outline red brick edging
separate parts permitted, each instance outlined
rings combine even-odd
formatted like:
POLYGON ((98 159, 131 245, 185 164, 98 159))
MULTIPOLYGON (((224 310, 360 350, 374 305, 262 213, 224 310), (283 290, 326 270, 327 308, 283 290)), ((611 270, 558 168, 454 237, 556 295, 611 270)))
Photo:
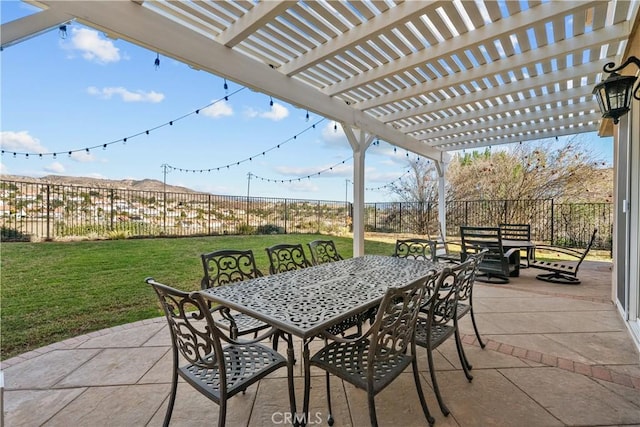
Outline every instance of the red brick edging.
MULTIPOLYGON (((613 371, 605 366, 597 365, 590 365, 564 358, 554 356, 503 343, 490 339, 485 339, 486 349, 498 352, 553 367, 609 382, 635 389, 640 390, 640 378, 626 374, 613 371)), ((462 335, 462 341, 466 344, 481 346, 474 335, 462 335)))

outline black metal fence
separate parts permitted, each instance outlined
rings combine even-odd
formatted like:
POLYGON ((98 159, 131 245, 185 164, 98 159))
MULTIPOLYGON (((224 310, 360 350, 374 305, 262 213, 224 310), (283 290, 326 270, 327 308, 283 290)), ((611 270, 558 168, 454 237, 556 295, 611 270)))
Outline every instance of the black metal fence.
MULTIPOLYGON (((76 237, 101 238, 113 238, 159 236, 185 236, 231 234, 317 233, 336 234, 350 232, 352 205, 346 202, 273 198, 226 196, 198 193, 167 193, 160 191, 147 191, 8 181, 0 181, 0 223, 3 241, 20 240, 57 240, 76 237)), ((503 222, 531 224, 532 236, 535 241, 565 246, 585 246, 594 227, 599 230, 595 248, 610 249, 613 218, 612 204, 606 203, 559 204, 551 200, 496 200, 447 202, 447 236, 457 236, 460 225, 496 225, 503 222)), ((424 235, 437 233, 438 223, 438 204, 434 202, 422 203, 365 203, 365 230, 373 232, 403 233, 424 235)))
MULTIPOLYGON (((599 229, 593 248, 610 250, 612 246, 613 216, 613 207, 611 203, 557 203, 552 199, 540 200, 497 200, 457 201, 447 202, 446 209, 447 227, 446 236, 459 236, 460 225, 481 226, 496 226, 502 223, 531 224, 532 240, 560 246, 586 247, 594 229, 599 229)), ((365 231, 430 235, 438 235, 438 202, 423 203, 411 202, 386 202, 382 203, 366 203, 365 208, 365 231)))

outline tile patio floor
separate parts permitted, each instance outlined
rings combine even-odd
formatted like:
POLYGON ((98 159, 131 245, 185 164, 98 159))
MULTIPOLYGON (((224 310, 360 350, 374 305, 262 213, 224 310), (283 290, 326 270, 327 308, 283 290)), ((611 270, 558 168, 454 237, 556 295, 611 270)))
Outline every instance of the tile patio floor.
MULTIPOLYGON (((467 317, 462 323, 466 352, 473 366, 474 381, 467 383, 460 368, 452 339, 439 348, 436 361, 439 383, 452 415, 444 417, 438 407, 430 385, 425 350, 419 348, 423 385, 436 426, 640 426, 640 359, 631 337, 611 302, 610 263, 586 262, 581 269, 582 286, 555 285, 535 280, 536 270, 527 269, 509 284, 489 286, 477 282, 475 289, 475 304, 480 331, 489 344, 483 351, 476 343, 470 321, 467 317)), ((5 376, 4 419, 6 426, 160 426, 164 416, 170 381, 169 333, 163 317, 117 327, 74 338, 4 361, 1 366, 5 376)), ((227 426, 264 426, 281 425, 288 406, 285 370, 280 370, 248 389, 246 394, 231 398, 227 420, 227 426)), ((380 426, 427 426, 422 416, 410 369, 375 398, 380 426)), ((217 424, 218 407, 185 384, 179 384, 172 426, 208 426, 217 424)), ((365 393, 334 379, 332 383, 335 426, 365 426, 369 424, 365 393)), ((317 370, 312 378, 311 421, 315 422, 317 413, 325 426, 324 376, 317 370)), ((301 367, 299 362, 296 366, 297 405, 301 406, 302 384, 301 367)))

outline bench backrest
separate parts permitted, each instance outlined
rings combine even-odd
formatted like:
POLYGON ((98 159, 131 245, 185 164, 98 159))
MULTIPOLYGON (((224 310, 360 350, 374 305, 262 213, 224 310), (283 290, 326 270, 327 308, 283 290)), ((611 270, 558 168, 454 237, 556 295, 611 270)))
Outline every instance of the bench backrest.
POLYGON ((530 224, 511 224, 503 223, 499 225, 500 232, 502 239, 530 241, 531 237, 530 224))

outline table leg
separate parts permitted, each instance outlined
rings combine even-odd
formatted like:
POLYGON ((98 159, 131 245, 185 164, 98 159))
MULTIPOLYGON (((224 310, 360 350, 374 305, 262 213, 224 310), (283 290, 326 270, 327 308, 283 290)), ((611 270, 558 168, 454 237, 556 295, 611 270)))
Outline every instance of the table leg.
POLYGON ((303 348, 304 377, 304 398, 303 403, 302 426, 305 426, 307 421, 307 415, 309 412, 310 388, 310 371, 309 358, 310 360, 309 344, 311 340, 305 340, 303 348))
MULTIPOLYGON (((289 335, 288 337, 284 337, 287 341, 288 345, 287 350, 287 356, 288 360, 287 367, 287 371, 289 394, 291 415, 295 417, 297 409, 295 393, 294 374, 294 370, 295 358, 292 337, 289 335)), ((296 421, 294 417, 294 426, 296 423, 296 421)))

